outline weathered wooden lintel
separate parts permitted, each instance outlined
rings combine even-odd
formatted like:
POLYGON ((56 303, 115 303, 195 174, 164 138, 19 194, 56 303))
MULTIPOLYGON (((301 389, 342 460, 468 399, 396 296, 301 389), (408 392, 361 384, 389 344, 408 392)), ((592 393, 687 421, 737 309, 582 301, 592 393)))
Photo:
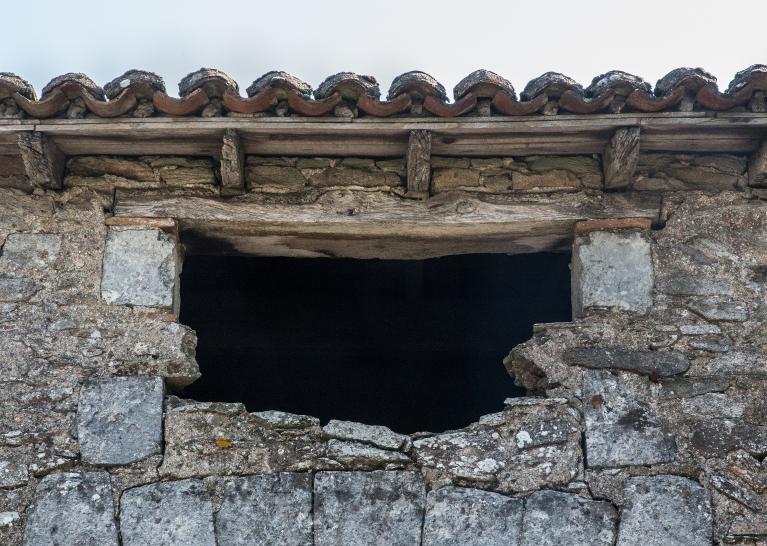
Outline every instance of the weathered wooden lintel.
POLYGON ((567 251, 572 243, 575 222, 598 218, 647 218, 656 222, 660 208, 658 195, 615 193, 598 195, 572 194, 541 198, 468 194, 461 192, 437 194, 427 201, 408 199, 396 194, 377 191, 329 190, 302 204, 291 203, 289 195, 281 199, 250 194, 234 201, 188 195, 171 196, 151 191, 127 191, 117 191, 114 212, 116 217, 173 218, 178 221, 182 242, 189 253, 242 254, 270 256, 375 258, 384 259, 418 259, 466 253, 527 253, 547 251, 567 251))
POLYGON ((626 127, 617 129, 611 138, 603 153, 602 162, 604 177, 604 189, 621 189, 626 188, 631 184, 638 161, 640 148, 640 127, 626 127))
POLYGON ((60 189, 63 185, 63 179, 66 162, 66 158, 56 145, 44 134, 37 132, 31 131, 17 134, 18 149, 23 161, 26 174, 32 184, 45 188, 60 189))

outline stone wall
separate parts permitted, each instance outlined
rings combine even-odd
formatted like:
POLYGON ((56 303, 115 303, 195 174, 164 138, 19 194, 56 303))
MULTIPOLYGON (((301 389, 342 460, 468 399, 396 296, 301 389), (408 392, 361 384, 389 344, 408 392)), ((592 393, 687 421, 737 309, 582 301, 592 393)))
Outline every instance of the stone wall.
MULTIPOLYGON (((664 227, 649 231, 629 222, 593 223, 578 232, 573 249, 574 322, 536 326, 533 339, 513 349, 504 363, 530 396, 497 402, 500 410, 463 429, 405 436, 380 426, 334 421, 322 426, 316 418, 271 411, 249 414, 241 404, 204 403, 176 398, 174 391, 198 377, 195 333, 177 321, 178 277, 183 264, 173 223, 107 224, 112 193, 119 188, 146 188, 205 193, 218 177, 214 160, 181 158, 71 159, 64 192, 0 190, 0 544, 19 544, 499 544, 694 545, 716 543, 764 544, 767 537, 767 300, 767 205, 744 188, 744 159, 724 156, 646 156, 641 157, 635 191, 681 190, 662 194, 664 227)), ((594 191, 600 180, 598 160, 586 158, 434 159, 433 184, 451 191, 514 191, 545 187, 558 191, 594 191)), ((371 160, 248 158, 248 182, 254 192, 352 184, 373 191, 402 185, 402 162, 371 160)))

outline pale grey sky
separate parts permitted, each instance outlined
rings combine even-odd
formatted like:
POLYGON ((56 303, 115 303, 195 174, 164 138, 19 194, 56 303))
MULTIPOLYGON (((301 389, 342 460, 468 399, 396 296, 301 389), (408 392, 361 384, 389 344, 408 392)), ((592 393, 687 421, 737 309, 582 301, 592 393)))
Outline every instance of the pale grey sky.
POLYGON ((461 78, 476 68, 488 68, 510 79, 519 93, 529 79, 549 70, 560 71, 587 85, 594 75, 617 68, 642 76, 652 83, 675 66, 701 66, 716 75, 723 90, 736 71, 755 63, 767 63, 767 44, 764 27, 767 5, 755 0, 704 1, 670 0, 524 1, 478 0, 446 1, 389 0, 375 3, 356 0, 228 1, 98 0, 39 0, 35 2, 9 2, 3 6, 4 46, 0 55, 0 71, 12 71, 30 81, 38 91, 55 75, 73 71, 83 71, 101 85, 131 68, 148 69, 164 77, 170 94, 177 94, 177 81, 200 66, 220 68, 238 81, 242 92, 259 75, 273 69, 285 70, 316 86, 329 74, 349 70, 377 77, 384 95, 394 75, 416 68, 430 73, 450 90, 461 78))

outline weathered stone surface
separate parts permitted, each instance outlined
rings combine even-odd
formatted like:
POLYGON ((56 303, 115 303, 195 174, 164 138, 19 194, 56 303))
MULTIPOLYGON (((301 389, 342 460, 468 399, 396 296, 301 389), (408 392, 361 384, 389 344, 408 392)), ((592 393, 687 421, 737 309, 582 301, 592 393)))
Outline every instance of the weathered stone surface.
POLYGON ((272 410, 257 412, 250 414, 266 424, 278 428, 295 429, 319 427, 320 423, 319 419, 315 417, 295 414, 272 410))
POLYGON ((241 404, 205 403, 184 403, 176 407, 168 407, 165 419, 165 454, 160 471, 162 475, 182 478, 195 476, 244 474, 289 471, 305 471, 336 467, 325 458, 326 446, 318 423, 313 425, 309 423, 299 426, 285 426, 283 421, 274 424, 256 415, 249 414, 241 404))
POLYGON ((505 411, 483 419, 463 429, 416 439, 413 444, 416 460, 433 488, 452 483, 489 489, 504 493, 531 491, 537 488, 565 484, 578 477, 582 463, 580 445, 580 421, 570 413, 565 404, 553 405, 535 404, 508 407, 505 411))
POLYGON ((104 85, 104 90, 107 96, 110 100, 115 98, 133 83, 135 82, 143 84, 157 91, 165 92, 166 90, 163 78, 158 75, 148 71, 131 69, 104 85))
POLYGON ((689 302, 688 307, 693 311, 702 315, 705 319, 715 321, 733 321, 742 322, 748 320, 749 314, 747 306, 745 302, 708 299, 689 302))
POLYGON ((88 382, 82 387, 79 401, 77 425, 81 455, 84 461, 93 464, 111 465, 132 463, 152 455, 160 453, 162 440, 163 384, 162 378, 138 377, 116 377, 88 382))
POLYGON ((283 186, 295 188, 302 187, 307 184, 307 180, 297 168, 290 166, 255 165, 246 167, 246 181, 250 187, 265 185, 270 185, 283 186))
POLYGON ((679 398, 695 396, 711 392, 720 392, 725 390, 730 386, 730 382, 726 379, 722 379, 714 377, 709 378, 683 377, 660 380, 663 388, 659 394, 661 398, 679 398))
POLYGON ((577 240, 574 247, 572 266, 572 292, 574 317, 582 316, 585 310, 590 307, 616 307, 624 310, 645 313, 652 303, 652 292, 654 281, 649 241, 640 233, 634 232, 621 233, 603 232, 593 232, 577 240))
POLYGON ((663 429, 651 407, 617 377, 604 370, 590 370, 584 373, 583 392, 583 408, 586 426, 586 460, 589 467, 613 467, 625 465, 640 465, 655 464, 673 461, 676 455, 676 444, 673 435, 663 429))
POLYGON ((713 279, 697 276, 682 275, 676 274, 673 277, 665 279, 658 283, 658 289, 662 292, 672 295, 696 296, 730 295, 734 289, 731 281, 724 279, 713 279))
POLYGON ((480 185, 480 172, 472 169, 452 168, 439 168, 432 171, 431 187, 433 192, 443 191, 463 187, 475 187, 480 185))
POLYGON ((111 175, 131 180, 152 182, 158 180, 157 173, 146 162, 133 158, 125 158, 105 156, 84 156, 70 159, 67 163, 67 176, 98 177, 106 175, 111 175))
POLYGON ((643 374, 657 374, 661 376, 670 376, 685 372, 689 367, 689 360, 684 354, 677 351, 634 351, 618 348, 585 347, 567 349, 563 354, 563 358, 566 363, 591 368, 598 368, 619 369, 637 372, 643 374))
POLYGON ((215 546, 212 503, 203 481, 190 479, 172 482, 163 482, 130 489, 123 493, 120 505, 120 526, 123 546, 147 546, 151 545, 174 546, 215 546))
POLYGON ((386 172, 381 170, 365 168, 351 168, 347 166, 339 166, 332 168, 326 169, 310 177, 309 181, 312 186, 353 186, 370 187, 387 186, 391 187, 404 185, 402 179, 395 172, 386 172))
POLYGON ((24 546, 64 545, 106 546, 118 544, 117 528, 115 522, 109 475, 105 472, 83 472, 81 473, 61 473, 48 475, 39 482, 32 505, 29 510, 24 536, 24 546))
POLYGON ((660 191, 694 190, 713 191, 724 191, 746 186, 746 168, 747 162, 745 157, 721 154, 713 156, 709 155, 680 154, 640 153, 633 187, 635 190, 660 191))
POLYGON ((345 468, 356 469, 383 468, 389 469, 402 468, 412 461, 403 453, 374 447, 366 443, 355 441, 346 441, 331 439, 327 446, 327 457, 342 464, 345 468))
POLYGON ((745 375, 763 375, 767 374, 767 353, 751 349, 739 349, 711 359, 690 371, 695 375, 703 375, 727 377, 745 375))
POLYGON ((331 420, 323 428, 323 432, 330 437, 346 440, 356 440, 362 442, 366 442, 385 449, 397 450, 405 448, 409 441, 409 437, 405 435, 396 433, 387 427, 378 425, 369 425, 347 421, 331 420))
POLYGON ((614 545, 618 515, 614 507, 608 502, 591 500, 576 494, 553 491, 538 491, 526 498, 521 541, 521 546, 610 546, 614 545))
POLYGON ((12 267, 41 270, 53 264, 58 256, 61 243, 61 236, 52 234, 10 234, 2 247, 2 255, 0 259, 12 267))
POLYGON ((423 533, 423 546, 473 546, 518 545, 523 512, 523 500, 475 489, 448 486, 429 492, 427 497, 426 512, 423 533))
POLYGON ((738 449, 744 449, 752 453, 762 453, 767 452, 767 426, 753 424, 725 419, 709 419, 698 423, 692 428, 691 444, 694 449, 707 456, 722 456, 731 451, 738 449))
POLYGON ((626 502, 619 527, 617 546, 707 546, 712 543, 712 520, 710 494, 695 481, 680 476, 663 475, 631 478, 626 482, 625 491, 626 502))
POLYGON ((583 187, 581 180, 572 172, 564 170, 553 170, 541 173, 532 173, 514 172, 512 175, 512 186, 515 191, 538 191, 542 192, 560 190, 571 190, 583 187))
POLYGON ((279 473, 241 477, 227 480, 224 487, 224 496, 220 511, 216 515, 216 532, 219 546, 251 546, 277 544, 288 546, 301 546, 312 544, 312 476, 305 473, 279 473))
POLYGON ((376 471, 372 472, 321 472, 315 475, 314 492, 314 542, 316 546, 325 546, 342 544, 379 545, 393 546, 397 545, 410 546, 419 544, 421 540, 421 528, 424 515, 426 494, 422 478, 418 472, 397 472, 376 471))
POLYGON ((4 488, 17 487, 23 485, 28 482, 29 476, 27 466, 23 463, 10 460, 0 460, 0 488, 4 488))
POLYGON ((104 257, 101 290, 102 297, 107 303, 152 306, 172 307, 177 303, 178 277, 180 273, 180 267, 176 241, 171 235, 156 229, 112 230, 108 233, 104 257))
POLYGON ((720 393, 708 393, 684 399, 681 404, 681 408, 685 413, 707 418, 738 419, 742 418, 744 411, 744 404, 737 396, 720 393))
POLYGON ((38 291, 38 287, 35 282, 31 279, 21 277, 17 278, 0 277, 0 302, 10 302, 23 301, 29 299, 38 291))

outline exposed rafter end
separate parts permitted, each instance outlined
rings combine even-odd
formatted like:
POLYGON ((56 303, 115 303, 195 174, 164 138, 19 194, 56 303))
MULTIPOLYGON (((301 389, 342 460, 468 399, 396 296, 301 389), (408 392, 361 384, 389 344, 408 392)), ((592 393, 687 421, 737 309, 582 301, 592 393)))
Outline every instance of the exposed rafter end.
POLYGON ((41 187, 51 189, 62 189, 66 161, 66 157, 51 140, 42 133, 31 131, 18 134, 17 140, 18 145, 27 176, 32 184, 41 187))
POLYGON ((407 197, 426 199, 429 196, 431 176, 431 155, 432 133, 428 130, 417 129, 410 132, 408 145, 407 158, 407 197))
POLYGON ((748 178, 750 186, 762 186, 767 185, 767 140, 764 140, 757 150, 750 156, 748 164, 748 178))
POLYGON ((226 129, 223 139, 221 166, 221 194, 225 196, 238 195, 245 192, 244 159, 244 152, 240 137, 236 130, 232 129, 226 129))
POLYGON ((626 188, 632 183, 639 156, 640 146, 640 127, 625 127, 617 129, 604 150, 602 160, 603 164, 604 184, 605 189, 621 189, 626 188))

